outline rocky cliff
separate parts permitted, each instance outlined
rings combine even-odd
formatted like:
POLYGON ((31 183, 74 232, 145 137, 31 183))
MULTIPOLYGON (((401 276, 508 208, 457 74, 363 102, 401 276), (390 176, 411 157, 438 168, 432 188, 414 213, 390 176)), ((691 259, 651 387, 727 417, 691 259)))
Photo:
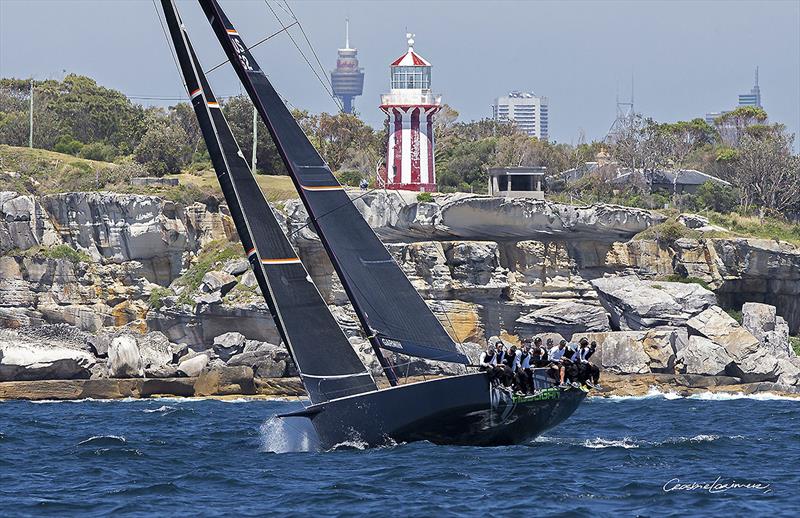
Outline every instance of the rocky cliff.
MULTIPOLYGON (((493 334, 511 339, 549 331, 570 338, 573 334, 623 332, 620 320, 596 284, 607 277, 629 276, 652 282, 673 274, 701 279, 714 291, 707 307, 740 308, 745 301, 772 304, 794 334, 800 327, 800 249, 784 243, 751 239, 680 239, 670 244, 632 238, 664 218, 644 210, 606 205, 580 207, 535 200, 509 200, 464 194, 435 197, 432 203, 418 203, 410 193, 352 192, 353 201, 386 244, 413 283, 457 340, 482 344, 493 334)), ((241 261, 228 257, 202 262, 214 249, 237 239, 226 207, 213 201, 183 207, 157 197, 108 193, 71 193, 37 198, 4 191, 0 195, 0 325, 11 329, 61 322, 92 333, 124 328, 139 333, 159 331, 172 343, 194 352, 212 350, 215 338, 235 329, 246 339, 276 344, 278 337, 253 278, 241 261)), ((299 202, 294 199, 276 208, 289 236, 345 330, 359 348, 363 345, 353 316, 337 278, 299 202)), ((674 367, 675 357, 666 359, 664 370, 674 367)))

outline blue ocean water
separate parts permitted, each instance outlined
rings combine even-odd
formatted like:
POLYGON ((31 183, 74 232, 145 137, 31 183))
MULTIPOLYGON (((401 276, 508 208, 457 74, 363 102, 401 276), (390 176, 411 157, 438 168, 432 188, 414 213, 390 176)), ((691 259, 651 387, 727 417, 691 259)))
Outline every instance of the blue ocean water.
POLYGON ((265 401, 166 400, 51 402, 0 402, 0 513, 4 516, 46 515, 119 516, 258 516, 272 514, 343 516, 366 514, 407 516, 514 515, 603 516, 613 514, 648 516, 796 516, 800 507, 800 400, 706 396, 683 398, 655 395, 646 398, 588 399, 569 420, 529 445, 490 448, 438 446, 422 442, 374 449, 318 452, 304 435, 302 422, 288 423, 269 417, 301 406, 295 402, 265 401), (759 488, 676 489, 678 484, 709 483, 760 484, 759 488))

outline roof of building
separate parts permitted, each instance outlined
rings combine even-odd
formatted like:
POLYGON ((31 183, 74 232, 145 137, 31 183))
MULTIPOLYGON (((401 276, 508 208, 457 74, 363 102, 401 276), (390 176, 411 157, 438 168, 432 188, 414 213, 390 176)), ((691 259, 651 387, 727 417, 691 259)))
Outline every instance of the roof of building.
MULTIPOLYGON (((731 185, 729 182, 703 172, 691 169, 682 169, 678 171, 672 170, 656 170, 649 173, 650 177, 649 184, 701 185, 706 182, 710 181, 724 185, 731 185)), ((622 174, 611 180, 611 183, 619 184, 624 183, 630 180, 633 173, 629 172, 622 174)), ((642 170, 637 170, 636 173, 641 174, 642 170)))
POLYGON ((512 176, 523 175, 545 175, 547 167, 541 166, 532 166, 530 167, 505 167, 489 168, 487 172, 489 176, 508 175, 512 176))
POLYGON ((391 66, 431 66, 431 64, 413 50, 413 47, 409 47, 407 53, 400 57, 391 64, 391 66))

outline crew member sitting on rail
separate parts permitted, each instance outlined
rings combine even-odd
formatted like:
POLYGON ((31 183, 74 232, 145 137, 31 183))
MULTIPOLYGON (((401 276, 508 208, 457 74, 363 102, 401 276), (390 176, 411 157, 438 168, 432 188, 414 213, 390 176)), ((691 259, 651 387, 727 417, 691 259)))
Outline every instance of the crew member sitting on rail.
POLYGON ((525 338, 522 342, 522 348, 519 355, 519 361, 515 375, 517 389, 524 393, 529 393, 533 392, 533 373, 530 367, 531 357, 530 340, 525 338))
POLYGON ((548 360, 548 356, 547 349, 542 346, 542 340, 539 336, 534 339, 534 344, 533 348, 531 352, 531 363, 532 367, 545 367, 549 364, 548 360))
POLYGON ((587 338, 584 337, 579 340, 579 345, 572 356, 571 359, 577 370, 576 375, 576 381, 582 384, 586 384, 591 375, 591 371, 586 355, 589 350, 589 342, 587 338))
POLYGON ((504 371, 499 365, 502 361, 504 356, 504 352, 500 341, 494 347, 490 346, 481 354, 479 362, 480 366, 480 370, 487 372, 491 382, 502 379, 504 371))
POLYGON ((555 378, 557 374, 561 387, 566 386, 565 381, 565 364, 564 357, 567 341, 562 339, 558 346, 552 348, 549 352, 549 357, 552 377, 555 378))
POLYGON ((592 341, 585 355, 585 359, 589 368, 591 380, 591 383, 594 388, 599 388, 599 384, 600 370, 598 366, 588 362, 589 358, 595 353, 597 346, 596 341, 592 341))

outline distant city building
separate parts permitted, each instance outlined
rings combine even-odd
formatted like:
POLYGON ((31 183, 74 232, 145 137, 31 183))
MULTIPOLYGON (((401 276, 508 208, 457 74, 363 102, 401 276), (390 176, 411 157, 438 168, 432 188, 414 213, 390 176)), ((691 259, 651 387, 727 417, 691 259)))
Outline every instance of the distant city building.
POLYGON ((431 64, 414 51, 414 34, 407 33, 408 51, 390 64, 391 88, 389 93, 381 95, 381 109, 388 115, 388 137, 386 155, 386 167, 380 172, 380 178, 386 188, 428 192, 436 192, 433 119, 435 115, 441 108, 441 96, 431 93, 431 64))
POLYGON ((489 179, 488 192, 489 196, 512 198, 521 198, 544 199, 544 194, 546 167, 507 167, 503 168, 488 168, 489 179))
POLYGON ((756 67, 755 72, 755 83, 753 87, 750 91, 750 93, 744 94, 740 94, 738 97, 738 106, 753 106, 761 108, 762 106, 761 101, 761 97, 759 84, 759 74, 758 67, 756 67))
MULTIPOLYGON (((759 84, 759 71, 757 66, 755 72, 755 84, 749 93, 741 94, 738 95, 738 106, 752 106, 762 108, 761 94, 759 84)), ((716 118, 730 112, 730 110, 723 110, 725 111, 710 112, 705 114, 705 120, 709 125, 714 125, 716 118)))
POLYGON ((530 136, 543 140, 547 140, 549 119, 548 114, 548 97, 537 96, 529 92, 512 91, 508 95, 496 98, 493 107, 493 117, 496 122, 506 122, 513 121, 518 128, 530 136))
POLYGON ((363 69, 358 67, 357 50, 350 48, 349 35, 349 20, 346 21, 346 37, 345 48, 338 49, 337 68, 331 72, 331 81, 334 95, 342 100, 344 113, 353 114, 353 101, 356 96, 360 96, 363 92, 364 74, 363 69))

